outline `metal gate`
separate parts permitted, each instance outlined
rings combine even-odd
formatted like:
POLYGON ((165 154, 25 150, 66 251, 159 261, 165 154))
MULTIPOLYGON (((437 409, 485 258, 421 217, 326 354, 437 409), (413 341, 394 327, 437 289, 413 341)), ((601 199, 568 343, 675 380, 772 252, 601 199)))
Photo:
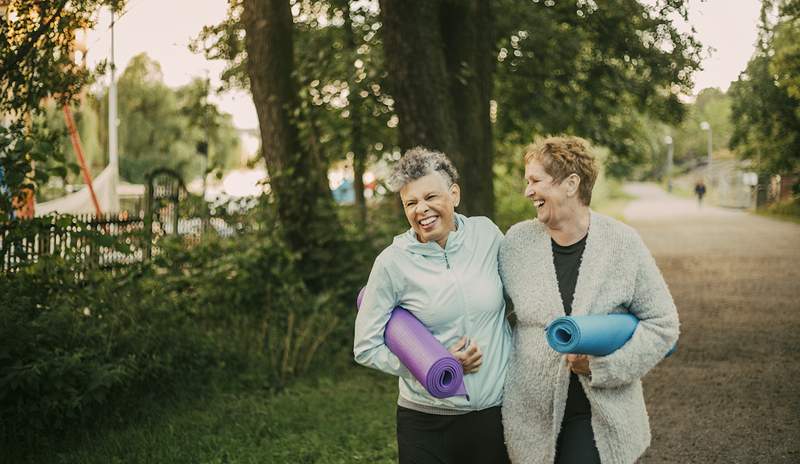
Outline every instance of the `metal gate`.
POLYGON ((144 226, 146 236, 145 259, 151 259, 154 240, 161 236, 172 234, 178 234, 179 220, 179 206, 181 201, 187 197, 187 191, 181 176, 175 171, 167 168, 158 168, 147 175, 144 226))

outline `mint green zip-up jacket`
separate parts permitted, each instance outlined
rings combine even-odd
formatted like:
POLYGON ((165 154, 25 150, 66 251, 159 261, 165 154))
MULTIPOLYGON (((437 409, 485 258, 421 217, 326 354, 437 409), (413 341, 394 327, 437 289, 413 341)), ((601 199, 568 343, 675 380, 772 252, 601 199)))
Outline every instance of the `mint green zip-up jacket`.
POLYGON ((457 414, 501 405, 507 364, 511 347, 511 331, 506 319, 502 285, 498 272, 498 254, 503 235, 497 226, 487 217, 467 217, 455 214, 457 230, 450 233, 444 249, 436 242, 420 243, 412 229, 395 237, 393 243, 381 252, 374 263, 355 324, 354 354, 356 362, 400 377, 398 405, 426 412, 457 414), (384 343, 384 330, 395 306, 402 306, 416 316, 445 347, 450 347, 465 335, 483 351, 483 362, 478 372, 463 376, 469 399, 462 396, 439 399, 430 395, 384 343))

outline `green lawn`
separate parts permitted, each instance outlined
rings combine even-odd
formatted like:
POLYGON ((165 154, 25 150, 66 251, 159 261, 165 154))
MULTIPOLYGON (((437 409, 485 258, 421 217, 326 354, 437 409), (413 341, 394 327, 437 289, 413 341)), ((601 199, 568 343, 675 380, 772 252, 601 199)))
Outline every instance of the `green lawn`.
POLYGON ((800 199, 791 199, 782 202, 773 204, 765 209, 757 211, 757 214, 767 217, 796 223, 800 223, 800 199))
POLYGON ((394 417, 397 391, 396 378, 353 365, 344 369, 337 377, 303 381, 278 394, 271 395, 260 389, 238 387, 171 401, 154 401, 136 414, 136 418, 123 425, 98 425, 51 444, 39 443, 42 451, 25 459, 29 462, 58 464, 63 463, 293 463, 396 463, 395 422, 394 417))

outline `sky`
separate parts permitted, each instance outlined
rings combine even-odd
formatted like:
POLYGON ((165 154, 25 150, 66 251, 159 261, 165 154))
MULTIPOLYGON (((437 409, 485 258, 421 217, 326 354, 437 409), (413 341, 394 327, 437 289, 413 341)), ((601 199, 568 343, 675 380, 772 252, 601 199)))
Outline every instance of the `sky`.
MULTIPOLYGON (((208 61, 203 56, 189 52, 187 45, 200 31, 204 25, 217 24, 223 20, 227 11, 227 0, 129 0, 124 15, 118 20, 114 29, 115 41, 115 60, 119 75, 134 55, 144 52, 161 64, 164 80, 167 85, 175 87, 185 85, 194 77, 209 77, 213 83, 219 83, 219 76, 225 65, 222 61, 208 61)), ((695 74, 695 93, 707 87, 717 87, 725 91, 745 67, 753 52, 756 41, 760 0, 690 0, 689 22, 678 24, 681 31, 687 31, 694 25, 698 39, 704 46, 703 69, 695 74)), ((239 91, 216 96, 215 100, 222 110, 232 114, 235 126, 241 129, 254 129, 258 127, 258 121, 252 101, 248 93, 239 91)), ((88 59, 89 66, 110 58, 110 13, 104 10, 100 15, 96 27, 87 35, 88 59)))

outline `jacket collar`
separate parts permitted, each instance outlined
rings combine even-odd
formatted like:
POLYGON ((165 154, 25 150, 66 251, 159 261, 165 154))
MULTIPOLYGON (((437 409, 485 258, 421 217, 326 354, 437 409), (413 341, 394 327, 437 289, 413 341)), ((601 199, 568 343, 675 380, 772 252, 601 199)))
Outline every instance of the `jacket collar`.
POLYGON ((466 230, 467 225, 466 216, 456 213, 455 212, 454 219, 456 226, 456 230, 450 232, 444 250, 437 242, 429 242, 423 243, 419 241, 413 228, 410 228, 404 233, 395 237, 393 243, 402 249, 409 252, 425 256, 440 256, 446 253, 452 253, 462 246, 466 234, 466 230))

